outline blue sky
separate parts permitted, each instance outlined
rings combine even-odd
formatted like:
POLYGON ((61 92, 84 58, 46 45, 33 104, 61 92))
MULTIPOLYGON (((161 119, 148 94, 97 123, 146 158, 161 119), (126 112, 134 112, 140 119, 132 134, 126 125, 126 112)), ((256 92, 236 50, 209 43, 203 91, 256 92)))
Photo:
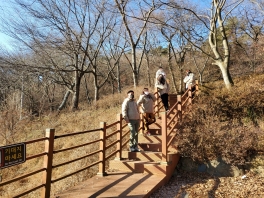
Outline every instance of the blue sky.
MULTIPOLYGON (((11 44, 12 38, 11 38, 5 34, 1 32, 1 26, 0 29, 0 46, 7 48, 10 48, 11 46, 11 44)), ((1 0, 0 9, 0 11, 3 18, 5 16, 3 15, 7 13, 6 12, 10 6, 11 5, 10 0, 1 0)), ((0 19, 1 21, 1 17, 0 19)))
POLYGON ((11 47, 11 41, 12 39, 8 36, 2 33, 0 33, 0 43, 1 47, 10 49, 11 47))
MULTIPOLYGON (((1 32, 1 26, 0 28, 0 46, 4 48, 10 49, 10 50, 12 49, 12 45, 13 39, 1 32)), ((1 0, 0 9, 1 15, 3 16, 8 13, 6 12, 8 11, 10 6, 11 6, 11 0, 1 0)), ((208 5, 210 5, 210 0, 192 0, 193 3, 197 4, 197 3, 202 7, 209 7, 208 5), (207 6, 206 5, 207 3, 207 6)), ((1 17, 0 19, 0 24, 1 22, 1 17)))

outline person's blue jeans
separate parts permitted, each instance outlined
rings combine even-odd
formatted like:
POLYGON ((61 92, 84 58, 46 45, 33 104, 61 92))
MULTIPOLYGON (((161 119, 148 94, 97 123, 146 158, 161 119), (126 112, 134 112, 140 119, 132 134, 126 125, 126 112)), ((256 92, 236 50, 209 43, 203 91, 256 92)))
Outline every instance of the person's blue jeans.
POLYGON ((130 140, 129 145, 131 150, 131 148, 137 149, 138 147, 137 148, 138 144, 138 131, 140 123, 140 120, 129 120, 128 126, 130 130, 130 140))

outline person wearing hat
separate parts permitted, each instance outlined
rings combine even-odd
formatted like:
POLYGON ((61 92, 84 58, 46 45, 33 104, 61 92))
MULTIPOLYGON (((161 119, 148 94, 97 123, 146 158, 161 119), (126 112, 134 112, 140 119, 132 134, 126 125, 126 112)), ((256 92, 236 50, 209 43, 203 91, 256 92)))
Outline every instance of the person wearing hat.
POLYGON ((129 144, 131 153, 132 152, 138 152, 140 151, 138 147, 138 131, 140 123, 140 116, 137 103, 135 99, 134 98, 134 92, 135 91, 131 90, 127 92, 127 98, 125 98, 122 104, 122 115, 128 126, 130 130, 130 139, 129 144))

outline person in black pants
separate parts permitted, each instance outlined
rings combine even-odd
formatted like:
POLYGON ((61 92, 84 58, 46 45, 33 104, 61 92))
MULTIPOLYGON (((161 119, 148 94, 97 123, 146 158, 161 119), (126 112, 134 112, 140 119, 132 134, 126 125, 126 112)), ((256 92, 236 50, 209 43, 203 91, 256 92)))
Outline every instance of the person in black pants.
POLYGON ((157 77, 157 78, 156 82, 155 87, 157 87, 159 95, 160 95, 162 102, 166 111, 168 111, 169 110, 168 99, 169 85, 166 80, 165 78, 166 77, 161 74, 157 77))

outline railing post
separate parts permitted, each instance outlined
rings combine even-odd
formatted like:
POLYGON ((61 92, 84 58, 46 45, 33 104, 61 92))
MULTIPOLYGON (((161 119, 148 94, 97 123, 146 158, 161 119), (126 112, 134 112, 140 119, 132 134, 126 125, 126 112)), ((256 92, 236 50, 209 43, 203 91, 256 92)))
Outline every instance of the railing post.
POLYGON ((181 104, 182 96, 181 95, 177 95, 177 108, 176 106, 177 110, 178 118, 181 122, 182 120, 182 102, 181 104))
POLYGON ((99 173, 98 171, 97 175, 102 176, 103 176, 107 175, 105 171, 105 160, 106 148, 105 150, 106 146, 106 122, 100 122, 100 129, 101 127, 100 136, 100 148, 99 148, 101 152, 100 151, 99 158, 99 162, 100 160, 99 167, 99 173))
POLYGON ((46 129, 45 137, 49 139, 45 140, 45 151, 43 152, 47 153, 44 157, 44 168, 47 170, 43 172, 43 177, 42 181, 45 186, 44 187, 42 190, 41 195, 42 198, 48 198, 50 197, 51 185, 52 169, 53 153, 54 143, 55 129, 46 129))
POLYGON ((155 92, 157 93, 157 100, 155 102, 155 112, 159 118, 159 97, 158 88, 155 88, 155 92))
POLYGON ((116 160, 121 160, 122 158, 122 114, 117 114, 117 121, 118 119, 117 129, 119 132, 117 134, 117 138, 118 142, 117 147, 117 153, 115 159, 116 160))
POLYGON ((195 96, 199 95, 198 94, 199 88, 198 84, 198 80, 195 80, 195 96))
POLYGON ((162 142, 162 153, 161 164, 168 164, 168 160, 167 155, 168 151, 167 144, 167 113, 165 112, 161 112, 161 119, 162 121, 161 125, 162 139, 161 144, 162 142))
POLYGON ((144 134, 144 128, 143 130, 144 124, 144 117, 143 113, 140 113, 140 125, 142 134, 144 134))
POLYGON ((191 105, 192 103, 192 85, 189 85, 188 88, 188 104, 191 105))

